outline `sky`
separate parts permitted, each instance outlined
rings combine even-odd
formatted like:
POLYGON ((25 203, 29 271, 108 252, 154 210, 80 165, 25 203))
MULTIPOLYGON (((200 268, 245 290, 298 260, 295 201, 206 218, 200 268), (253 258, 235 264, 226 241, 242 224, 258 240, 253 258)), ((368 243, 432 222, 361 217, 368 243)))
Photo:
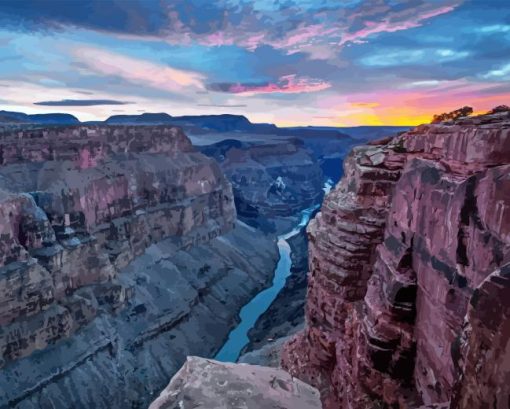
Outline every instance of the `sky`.
POLYGON ((166 112, 171 115, 218 114, 227 113, 245 115, 253 122, 271 122, 282 126, 297 125, 347 126, 366 125, 414 125, 429 122, 433 115, 470 104, 476 112, 484 112, 497 105, 510 104, 510 2, 500 0, 251 0, 0 0, 0 108, 29 113, 68 112, 83 120, 102 120, 111 115, 150 112, 166 112))

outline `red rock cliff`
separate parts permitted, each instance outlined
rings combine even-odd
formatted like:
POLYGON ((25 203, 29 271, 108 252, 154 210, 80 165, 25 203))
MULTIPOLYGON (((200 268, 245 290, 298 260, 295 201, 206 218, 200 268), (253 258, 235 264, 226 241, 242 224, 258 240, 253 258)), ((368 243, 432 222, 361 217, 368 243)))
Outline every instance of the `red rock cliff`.
POLYGON ((309 225, 309 283, 306 312, 307 328, 287 344, 283 352, 283 366, 296 376, 320 389, 325 408, 410 408, 437 403, 454 408, 508 408, 510 392, 510 199, 510 113, 506 112, 438 124, 421 126, 400 136, 373 145, 356 148, 345 162, 345 177, 326 198, 319 214, 309 225))

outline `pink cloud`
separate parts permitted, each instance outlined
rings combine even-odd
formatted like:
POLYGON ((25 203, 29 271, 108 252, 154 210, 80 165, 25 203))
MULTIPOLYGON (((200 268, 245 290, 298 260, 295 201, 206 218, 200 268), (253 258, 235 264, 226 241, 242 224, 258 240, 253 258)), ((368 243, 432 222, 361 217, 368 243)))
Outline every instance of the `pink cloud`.
POLYGON ((357 11, 347 12, 342 7, 315 15, 311 14, 295 28, 279 31, 277 19, 273 20, 268 15, 266 20, 261 19, 262 14, 248 13, 235 25, 227 18, 223 19, 208 32, 196 32, 193 26, 183 22, 178 12, 172 10, 168 14, 171 29, 163 30, 158 36, 138 36, 142 39, 150 41, 165 41, 173 45, 181 45, 194 43, 206 46, 240 46, 252 52, 263 44, 286 51, 288 55, 299 52, 308 53, 312 59, 330 59, 335 57, 342 46, 349 43, 360 44, 367 42, 366 38, 376 33, 401 31, 421 26, 425 20, 453 11, 459 4, 447 5, 430 9, 434 5, 426 4, 418 9, 411 4, 400 11, 395 11, 382 0, 378 6, 372 5, 363 6, 357 11), (353 28, 361 26, 365 26, 358 30, 353 28))
POLYGON ((339 45, 344 45, 350 42, 355 43, 359 43, 371 35, 384 32, 394 32, 418 27, 422 25, 422 22, 431 18, 453 11, 456 7, 455 5, 453 6, 447 6, 424 12, 417 16, 410 18, 409 20, 403 21, 392 22, 387 19, 380 21, 365 21, 365 28, 351 33, 345 33, 341 39, 339 45))
POLYGON ((264 33, 255 33, 257 34, 252 34, 243 40, 241 45, 245 47, 249 50, 252 51, 256 49, 260 44, 264 43, 264 38, 265 40, 266 34, 264 33))
POLYGON ((290 32, 282 39, 269 42, 269 44, 278 49, 280 48, 289 50, 290 53, 299 51, 317 42, 317 41, 333 35, 338 34, 339 30, 337 27, 331 28, 327 28, 327 26, 323 24, 315 24, 309 25, 302 26, 290 32))
POLYGON ((330 88, 331 84, 322 80, 306 78, 300 78, 295 75, 287 75, 281 77, 277 83, 271 83, 260 85, 232 84, 227 88, 226 92, 237 94, 248 95, 275 93, 286 93, 288 94, 318 92, 330 88))
POLYGON ((225 32, 221 31, 218 31, 208 35, 203 39, 203 43, 209 46, 226 46, 233 45, 234 41, 233 37, 229 36, 225 32))
POLYGON ((205 89, 203 81, 206 78, 201 74, 196 72, 177 69, 157 63, 131 57, 97 48, 89 47, 81 47, 73 51, 74 57, 84 65, 88 70, 105 75, 110 75, 120 77, 130 82, 172 92, 184 92, 190 88, 199 89, 205 89))

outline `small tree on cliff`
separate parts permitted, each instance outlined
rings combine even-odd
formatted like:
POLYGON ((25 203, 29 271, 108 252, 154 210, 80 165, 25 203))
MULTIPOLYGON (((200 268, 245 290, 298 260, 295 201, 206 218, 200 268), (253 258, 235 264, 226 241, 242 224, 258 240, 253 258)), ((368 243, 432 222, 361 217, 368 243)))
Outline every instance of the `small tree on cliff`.
POLYGON ((492 114, 506 112, 510 112, 510 107, 506 105, 500 105, 495 107, 486 114, 492 114))
POLYGON ((464 106, 464 107, 458 109, 450 112, 448 113, 443 113, 438 115, 434 115, 432 122, 433 123, 440 123, 440 122, 453 120, 471 115, 473 112, 473 108, 468 106, 464 106))

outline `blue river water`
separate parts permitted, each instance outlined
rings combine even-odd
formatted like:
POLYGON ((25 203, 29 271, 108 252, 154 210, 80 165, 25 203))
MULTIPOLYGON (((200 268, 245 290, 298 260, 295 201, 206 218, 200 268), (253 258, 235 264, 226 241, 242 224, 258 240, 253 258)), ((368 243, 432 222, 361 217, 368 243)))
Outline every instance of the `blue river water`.
MULTIPOLYGON (((249 342, 248 334, 249 330, 253 327, 258 319, 269 307, 283 288, 287 278, 290 274, 291 270, 291 250, 287 240, 296 235, 307 225, 313 212, 318 209, 320 205, 316 205, 301 212, 301 218, 299 224, 290 231, 282 235, 278 236, 277 244, 279 252, 279 260, 275 269, 272 285, 260 292, 243 307, 240 312, 240 323, 230 333, 228 339, 214 359, 225 362, 236 362, 242 350, 249 342)), ((329 180, 325 183, 324 190, 326 195, 331 188, 332 184, 329 180)))

